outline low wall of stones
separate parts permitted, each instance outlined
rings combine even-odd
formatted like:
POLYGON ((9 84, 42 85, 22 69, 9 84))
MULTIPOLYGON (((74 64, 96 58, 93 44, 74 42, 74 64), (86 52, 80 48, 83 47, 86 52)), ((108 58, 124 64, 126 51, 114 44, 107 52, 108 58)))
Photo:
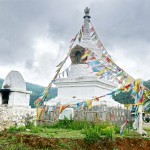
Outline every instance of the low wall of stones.
POLYGON ((36 119, 36 110, 31 108, 30 106, 28 107, 23 107, 19 106, 13 107, 15 106, 11 107, 6 105, 1 105, 0 108, 0 130, 3 130, 9 128, 11 126, 24 126, 32 122, 36 119))
MULTIPOLYGON (((117 124, 121 124, 125 122, 125 121, 127 118, 130 122, 132 119, 131 115, 130 110, 124 108, 116 107, 98 106, 97 106, 90 109, 86 108, 76 111, 78 110, 74 110, 74 115, 73 120, 81 121, 82 120, 92 122, 100 122, 104 121, 117 124)), ((47 111, 43 117, 42 115, 40 119, 42 122, 53 123, 59 120, 59 109, 58 109, 53 112, 49 112, 47 111)))

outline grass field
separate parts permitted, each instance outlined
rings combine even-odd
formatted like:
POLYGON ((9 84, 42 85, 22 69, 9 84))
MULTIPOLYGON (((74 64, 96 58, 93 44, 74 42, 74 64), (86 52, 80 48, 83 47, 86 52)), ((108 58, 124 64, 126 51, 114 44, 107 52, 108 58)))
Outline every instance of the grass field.
MULTIPOLYGON (((72 140, 81 139, 82 141, 86 140, 85 141, 91 144, 102 138, 107 138, 113 141, 114 141, 115 138, 122 138, 120 139, 126 138, 139 139, 141 136, 135 131, 131 129, 127 128, 124 133, 123 135, 119 135, 120 127, 116 125, 111 125, 107 123, 94 124, 85 122, 77 122, 66 120, 54 124, 53 126, 39 126, 33 127, 35 126, 26 127, 22 127, 16 128, 18 127, 12 127, 6 131, 0 133, 0 150, 6 149, 17 150, 21 149, 22 150, 27 150, 34 149, 27 144, 29 143, 30 145, 30 141, 24 143, 22 139, 24 136, 27 137, 24 141, 27 141, 28 136, 32 142, 31 145, 34 145, 34 142, 35 144, 38 136, 43 142, 47 139, 74 139, 72 140)), ((145 128, 148 134, 149 135, 145 138, 142 137, 143 139, 150 140, 150 128, 145 128)), ((59 141, 59 146, 65 146, 63 145, 68 145, 60 142, 59 141)), ((71 141, 69 145, 74 145, 71 141)))

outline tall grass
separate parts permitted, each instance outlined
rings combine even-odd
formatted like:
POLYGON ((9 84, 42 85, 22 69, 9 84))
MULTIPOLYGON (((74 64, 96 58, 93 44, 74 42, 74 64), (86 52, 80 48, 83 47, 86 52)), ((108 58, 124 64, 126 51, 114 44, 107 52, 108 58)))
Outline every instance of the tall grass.
POLYGON ((92 123, 85 121, 77 121, 69 120, 66 118, 63 120, 59 121, 55 124, 49 127, 52 128, 59 128, 68 129, 77 130, 81 130, 84 135, 85 133, 85 138, 87 142, 91 143, 96 141, 102 137, 103 136, 107 137, 111 139, 114 139, 115 137, 116 132, 118 135, 120 132, 120 127, 116 125, 111 125, 111 124, 106 122, 98 123, 92 123))
MULTIPOLYGON (((28 126, 30 128, 28 128, 31 133, 40 133, 44 132, 46 133, 50 132, 49 129, 65 129, 76 130, 80 130, 82 135, 83 133, 85 136, 86 141, 90 143, 94 142, 98 140, 102 137, 107 137, 113 140, 114 139, 115 139, 116 134, 119 134, 120 132, 120 126, 116 125, 113 125, 107 122, 95 123, 93 123, 85 121, 79 121, 69 120, 66 118, 63 120, 61 120, 50 126, 51 125, 36 126, 36 127, 32 125, 28 126)), ((15 127, 11 127, 9 130, 9 132, 25 131, 26 129, 26 127, 18 127, 20 128, 15 127)))
POLYGON ((50 128, 57 128, 68 129, 77 130, 81 130, 85 128, 89 127, 93 124, 86 121, 77 121, 69 120, 66 118, 63 120, 61 120, 54 124, 55 125, 50 126, 50 128))

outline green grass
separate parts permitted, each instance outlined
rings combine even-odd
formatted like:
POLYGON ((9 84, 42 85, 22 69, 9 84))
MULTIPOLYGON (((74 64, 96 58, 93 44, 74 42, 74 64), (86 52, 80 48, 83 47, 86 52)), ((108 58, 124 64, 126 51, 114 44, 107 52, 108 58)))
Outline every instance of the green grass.
MULTIPOLYGON (((120 126, 111 124, 107 122, 95 123, 97 124, 84 121, 76 121, 66 119, 59 121, 51 126, 49 125, 38 126, 34 127, 33 125, 28 127, 29 131, 26 131, 26 127, 22 127, 16 128, 18 127, 12 127, 8 129, 8 132, 13 133, 19 132, 25 134, 30 134, 37 135, 42 137, 55 138, 85 138, 87 141, 89 137, 89 140, 93 141, 98 140, 101 136, 104 137, 104 136, 109 138, 113 139, 116 137, 139 137, 139 134, 135 131, 128 128, 125 129, 124 134, 123 136, 120 136, 120 126)), ((150 132, 147 128, 147 131, 149 136, 150 132)))
POLYGON ((18 142, 16 137, 11 135, 11 134, 6 135, 8 136, 4 135, 6 136, 1 136, 3 135, 1 132, 0 137, 0 149, 4 150, 2 149, 9 150, 30 150, 30 148, 21 142, 18 142))
MULTIPOLYGON (((108 122, 96 123, 91 123, 83 121, 79 122, 65 119, 65 120, 57 122, 57 123, 51 126, 50 125, 38 126, 34 127, 33 125, 26 127, 16 127, 14 126, 8 129, 6 132, 0 133, 0 149, 4 149, 15 150, 19 149, 24 150, 30 150, 31 148, 23 143, 17 141, 17 137, 18 133, 22 135, 31 135, 31 139, 35 135, 40 137, 49 138, 57 138, 64 139, 62 138, 75 139, 79 139, 84 140, 88 143, 90 143, 90 144, 103 139, 104 138, 114 141, 116 137, 123 138, 129 137, 132 138, 139 138, 140 136, 135 130, 128 128, 125 130, 124 135, 120 135, 120 126, 107 123, 108 122)), ((77 147, 77 145, 72 145, 76 143, 70 143, 69 146, 65 143, 58 143, 58 146, 61 150, 61 148, 68 149, 72 149, 72 147, 77 147)), ((150 128, 149 128, 144 129, 148 132, 148 141, 150 138, 150 128)))
POLYGON ((24 134, 37 135, 42 137, 53 138, 69 138, 78 139, 82 139, 86 136, 79 130, 65 129, 53 129, 45 127, 46 128, 38 127, 31 129, 31 131, 29 132, 20 132, 24 134))
MULTIPOLYGON (((76 121, 65 119, 60 121, 59 121, 52 125, 51 126, 49 125, 38 126, 34 127, 33 125, 29 126, 28 127, 28 131, 26 127, 22 127, 16 128, 18 127, 12 127, 8 129, 8 132, 11 133, 19 133, 17 132, 24 134, 36 135, 41 137, 52 138, 64 138, 81 139, 85 139, 87 142, 92 143, 99 140, 102 137, 106 137, 112 140, 113 140, 117 137, 121 137, 123 138, 128 137, 132 137, 139 138, 140 136, 136 131, 132 129, 126 128, 123 135, 120 135, 120 126, 106 122, 96 123, 92 123, 84 121, 76 121)), ((146 129, 147 133, 148 131, 148 136, 150 136, 150 129, 146 129)))
POLYGON ((147 133, 147 134, 150 138, 150 127, 148 128, 144 128, 144 129, 147 133))

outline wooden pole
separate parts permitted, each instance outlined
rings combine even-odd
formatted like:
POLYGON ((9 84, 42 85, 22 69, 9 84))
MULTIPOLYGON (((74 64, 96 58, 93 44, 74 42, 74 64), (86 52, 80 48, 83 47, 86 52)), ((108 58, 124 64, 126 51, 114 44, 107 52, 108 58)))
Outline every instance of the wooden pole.
POLYGON ((143 130, 142 126, 143 122, 142 115, 142 104, 140 104, 138 110, 139 115, 138 124, 138 131, 141 135, 143 130))

